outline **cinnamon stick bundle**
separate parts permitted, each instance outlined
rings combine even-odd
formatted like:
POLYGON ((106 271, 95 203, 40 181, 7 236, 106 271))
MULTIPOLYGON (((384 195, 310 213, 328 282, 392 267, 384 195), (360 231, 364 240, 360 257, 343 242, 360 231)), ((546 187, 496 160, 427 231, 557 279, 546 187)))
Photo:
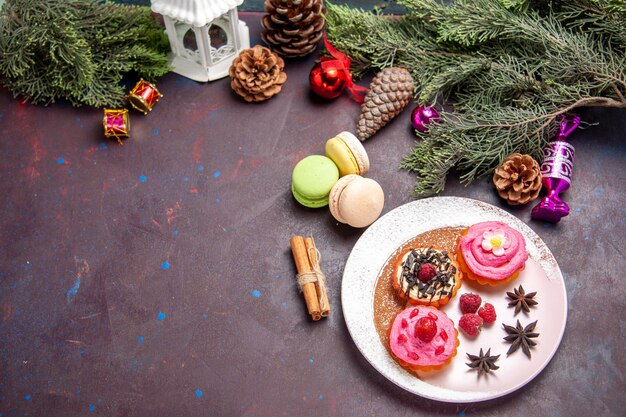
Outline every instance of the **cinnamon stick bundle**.
POLYGON ((312 237, 293 236, 290 240, 290 244, 297 270, 300 287, 304 296, 308 312, 314 321, 318 321, 322 317, 328 316, 330 312, 330 307, 324 281, 324 277, 319 266, 319 261, 316 248, 312 237))
MULTIPOLYGON (((315 282, 316 291, 318 296, 320 307, 322 317, 327 317, 330 312, 330 307, 326 289, 325 283, 320 283, 319 280, 315 282)), ((305 245, 311 266, 314 271, 321 271, 318 256, 317 257, 318 252, 312 237, 308 237, 304 239, 305 245)))

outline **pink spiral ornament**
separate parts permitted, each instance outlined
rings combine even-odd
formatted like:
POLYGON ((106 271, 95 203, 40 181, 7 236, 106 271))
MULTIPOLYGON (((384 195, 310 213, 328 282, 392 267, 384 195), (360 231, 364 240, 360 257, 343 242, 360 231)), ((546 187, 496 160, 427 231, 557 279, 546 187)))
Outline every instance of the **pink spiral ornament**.
POLYGON ((559 195, 569 189, 571 185, 574 157, 574 147, 566 139, 580 124, 580 116, 565 117, 561 122, 558 136, 544 148, 544 160, 541 166, 542 185, 549 193, 531 210, 531 218, 551 222, 558 222, 563 217, 567 216, 570 211, 569 206, 561 199, 559 195))

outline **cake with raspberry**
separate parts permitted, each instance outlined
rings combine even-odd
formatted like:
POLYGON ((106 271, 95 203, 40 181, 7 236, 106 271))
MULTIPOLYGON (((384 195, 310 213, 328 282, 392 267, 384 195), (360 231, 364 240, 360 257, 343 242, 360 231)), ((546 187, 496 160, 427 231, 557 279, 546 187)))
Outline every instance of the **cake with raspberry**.
POLYGON ((464 276, 481 284, 498 285, 506 283, 517 277, 524 268, 528 255, 524 238, 521 233, 502 222, 494 221, 488 221, 475 224, 463 231, 457 242, 457 262, 464 276))
POLYGON ((457 331, 452 320, 443 312, 433 307, 427 306, 413 306, 405 309, 396 316, 389 330, 389 346, 393 357, 399 364, 413 371, 426 371, 437 370, 448 364, 456 354, 459 343, 457 331))
POLYGON ((456 293, 461 284, 461 274, 455 261, 447 251, 433 248, 410 248, 409 250, 399 253, 394 265, 393 280, 393 286, 401 297, 405 299, 410 303, 420 305, 441 306, 446 304, 456 293))

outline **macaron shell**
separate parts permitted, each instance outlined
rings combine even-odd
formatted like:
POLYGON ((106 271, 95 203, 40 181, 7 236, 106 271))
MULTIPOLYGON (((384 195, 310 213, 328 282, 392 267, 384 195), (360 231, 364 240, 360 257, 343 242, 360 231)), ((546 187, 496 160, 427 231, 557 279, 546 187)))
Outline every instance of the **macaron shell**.
POLYGON ((326 157, 321 155, 311 155, 301 160, 294 168, 292 175, 292 193, 297 201, 304 206, 314 208, 322 207, 328 204, 328 196, 330 191, 339 178, 339 172, 337 167, 333 161, 326 157))
POLYGON ((339 211, 348 224, 354 227, 359 228, 368 226, 376 220, 381 214, 384 204, 384 193, 381 186, 374 180, 367 178, 362 179, 351 182, 342 193, 339 203, 339 211))
POLYGON ((358 174, 360 170, 358 163, 346 143, 338 137, 335 137, 330 139, 326 142, 325 149, 326 154, 336 165, 339 170, 340 177, 351 174, 358 174))
POLYGON ((352 181, 361 177, 355 174, 351 174, 340 178, 335 184, 332 189, 329 195, 329 208, 332 216, 338 221, 342 223, 347 223, 340 214, 339 209, 339 203, 341 195, 344 190, 348 184, 352 181))
POLYGON ((321 198, 316 200, 307 197, 301 194, 292 186, 292 194, 298 203, 306 207, 311 208, 319 208, 328 205, 328 199, 321 198))
POLYGON ((353 134, 349 132, 345 131, 338 134, 337 136, 341 138, 350 150, 359 167, 358 175, 363 175, 369 171, 370 164, 368 155, 361 141, 353 134))
POLYGON ((342 178, 333 188, 330 195, 329 205, 331 213, 336 220, 356 228, 366 227, 375 221, 380 215, 384 206, 384 193, 381 186, 374 180, 356 175, 349 175, 342 178))
POLYGON ((369 159, 364 147, 358 139, 351 133, 346 131, 340 133, 326 142, 325 150, 328 157, 333 160, 339 169, 341 177, 351 174, 355 174, 364 175, 369 169, 369 159))

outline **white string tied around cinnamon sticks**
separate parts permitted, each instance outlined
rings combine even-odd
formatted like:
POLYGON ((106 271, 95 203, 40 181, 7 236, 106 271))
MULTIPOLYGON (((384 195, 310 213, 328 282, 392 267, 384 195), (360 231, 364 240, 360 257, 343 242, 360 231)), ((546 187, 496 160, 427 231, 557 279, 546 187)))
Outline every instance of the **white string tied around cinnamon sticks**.
POLYGON ((307 241, 305 238, 305 245, 307 248, 307 253, 311 265, 313 269, 313 271, 301 274, 297 274, 297 281, 302 292, 302 286, 307 283, 314 283, 316 287, 322 317, 325 317, 329 315, 330 309, 329 301, 327 296, 326 281, 326 277, 320 267, 321 255, 318 249, 314 245, 311 247, 307 245, 307 241))
POLYGON ((330 307, 327 294, 326 285, 326 279, 320 267, 319 260, 321 256, 315 245, 312 237, 304 238, 300 236, 293 236, 290 241, 293 254, 297 269, 297 273, 296 278, 301 291, 304 295, 308 311, 315 322, 322 317, 327 317, 330 312, 330 307))

